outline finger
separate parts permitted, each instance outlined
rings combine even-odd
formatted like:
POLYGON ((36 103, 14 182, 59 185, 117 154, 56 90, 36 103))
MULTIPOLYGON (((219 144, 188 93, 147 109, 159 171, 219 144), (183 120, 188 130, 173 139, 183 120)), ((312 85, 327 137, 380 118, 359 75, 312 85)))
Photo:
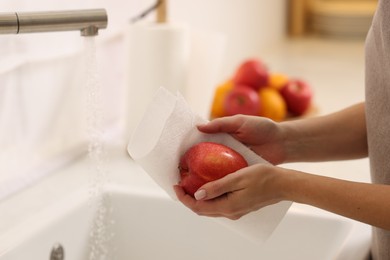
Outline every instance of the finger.
POLYGON ((193 207, 193 206, 196 201, 196 200, 186 193, 181 186, 177 185, 174 185, 174 190, 179 201, 180 201, 185 205, 188 207, 193 207))
POLYGON ((231 116, 233 117, 228 117, 218 118, 211 121, 205 124, 202 124, 197 126, 199 131, 206 133, 217 133, 221 132, 228 133, 235 133, 240 126, 241 125, 241 121, 239 116, 231 116))
POLYGON ((232 203, 232 197, 234 193, 230 193, 218 197, 213 199, 207 200, 196 201, 195 206, 191 209, 196 213, 201 216, 216 217, 223 217, 231 219, 238 219, 243 214, 239 214, 236 209, 236 205, 237 201, 232 203))
POLYGON ((197 201, 189 195, 185 193, 185 191, 178 185, 174 185, 174 190, 180 202, 181 202, 187 207, 197 214, 202 216, 215 217, 223 217, 223 215, 219 213, 215 210, 215 206, 214 203, 210 203, 206 201, 197 201))
POLYGON ((229 174, 222 178, 215 181, 209 182, 205 184, 196 191, 194 195, 195 195, 196 200, 209 200, 214 199, 228 193, 234 192, 241 189, 240 186, 240 174, 238 170, 237 172, 230 174, 229 174))

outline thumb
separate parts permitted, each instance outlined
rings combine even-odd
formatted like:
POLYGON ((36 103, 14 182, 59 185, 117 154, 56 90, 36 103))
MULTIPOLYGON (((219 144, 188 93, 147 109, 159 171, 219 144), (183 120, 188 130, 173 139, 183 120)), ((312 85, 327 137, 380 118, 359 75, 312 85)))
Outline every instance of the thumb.
POLYGON ((220 179, 213 181, 207 183, 200 187, 194 194, 195 199, 198 200, 208 200, 213 199, 230 192, 237 190, 237 181, 235 180, 236 174, 229 174, 224 177, 220 179))

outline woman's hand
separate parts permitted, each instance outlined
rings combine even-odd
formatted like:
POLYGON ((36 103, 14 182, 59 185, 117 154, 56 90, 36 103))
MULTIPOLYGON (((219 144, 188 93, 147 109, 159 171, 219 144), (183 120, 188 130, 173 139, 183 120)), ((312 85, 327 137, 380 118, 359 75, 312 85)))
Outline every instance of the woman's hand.
POLYGON ((195 194, 196 199, 185 193, 183 189, 178 185, 174 187, 178 199, 186 206, 199 215, 214 217, 225 217, 231 219, 237 219, 248 213, 278 202, 284 199, 283 189, 277 185, 282 184, 277 180, 288 170, 274 166, 263 164, 257 164, 242 169, 226 176, 221 179, 203 185, 195 194))
POLYGON ((284 145, 285 136, 282 129, 278 123, 266 118, 250 116, 236 115, 237 116, 219 118, 211 121, 207 124, 198 126, 199 130, 205 133, 219 133, 221 132, 230 134, 236 139, 249 147, 257 154, 273 164, 279 164, 285 161, 286 157, 284 145))
MULTIPOLYGON (((178 185, 174 187, 179 200, 193 211, 200 215, 237 219, 250 212, 284 200, 310 205, 384 229, 390 230, 390 204, 387 200, 390 196, 390 185, 360 183, 342 180, 315 175, 265 164, 257 164, 242 169, 223 178, 203 185, 195 194, 195 199, 185 193, 178 185)), ((204 125, 198 126, 199 130, 206 133, 215 133, 222 132, 230 134, 239 141, 247 145, 256 153, 273 164, 279 164, 285 162, 308 161, 322 161, 363 158, 368 154, 364 102, 329 115, 301 120, 297 120, 281 123, 276 123, 268 119, 241 115, 216 119, 204 125)))
POLYGON ((222 132, 230 134, 238 140, 250 147, 253 151, 268 161, 273 164, 277 164, 289 162, 313 162, 337 160, 354 159, 366 157, 368 152, 364 102, 328 115, 299 120, 295 120, 278 123, 266 118, 240 115, 215 119, 204 125, 198 126, 199 130, 206 133, 215 133, 222 132))
POLYGON ((242 169, 215 181, 205 184, 197 191, 195 199, 185 193, 180 186, 174 186, 177 197, 183 204, 199 215, 213 217, 224 217, 235 220, 251 212, 281 201, 291 201, 310 205, 390 231, 390 204, 387 200, 390 196, 390 186, 386 185, 362 183, 336 179, 263 164, 257 164, 242 169))

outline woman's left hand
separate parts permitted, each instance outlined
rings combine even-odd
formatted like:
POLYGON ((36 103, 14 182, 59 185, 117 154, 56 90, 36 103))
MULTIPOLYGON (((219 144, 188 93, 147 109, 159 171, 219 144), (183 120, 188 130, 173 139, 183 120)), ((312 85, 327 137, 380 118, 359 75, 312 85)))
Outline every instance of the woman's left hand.
POLYGON ((185 193, 183 189, 178 185, 174 186, 175 191, 178 198, 183 204, 199 215, 214 217, 224 217, 235 220, 251 212, 283 200, 283 190, 278 185, 278 180, 287 170, 279 167, 263 164, 257 164, 241 169, 218 180, 207 183, 200 188, 195 194, 196 199, 185 193))

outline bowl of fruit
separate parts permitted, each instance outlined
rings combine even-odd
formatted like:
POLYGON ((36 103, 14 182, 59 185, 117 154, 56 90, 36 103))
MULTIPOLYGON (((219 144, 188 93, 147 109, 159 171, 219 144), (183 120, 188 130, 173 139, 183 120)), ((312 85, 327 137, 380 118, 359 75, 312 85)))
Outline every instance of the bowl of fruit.
POLYGON ((314 109, 313 102, 313 91, 311 86, 305 80, 290 77, 282 73, 276 73, 269 71, 265 63, 258 59, 249 59, 244 61, 240 64, 231 78, 218 85, 215 90, 210 113, 210 119, 241 114, 266 117, 276 121, 280 121, 303 117, 313 114, 314 109))

